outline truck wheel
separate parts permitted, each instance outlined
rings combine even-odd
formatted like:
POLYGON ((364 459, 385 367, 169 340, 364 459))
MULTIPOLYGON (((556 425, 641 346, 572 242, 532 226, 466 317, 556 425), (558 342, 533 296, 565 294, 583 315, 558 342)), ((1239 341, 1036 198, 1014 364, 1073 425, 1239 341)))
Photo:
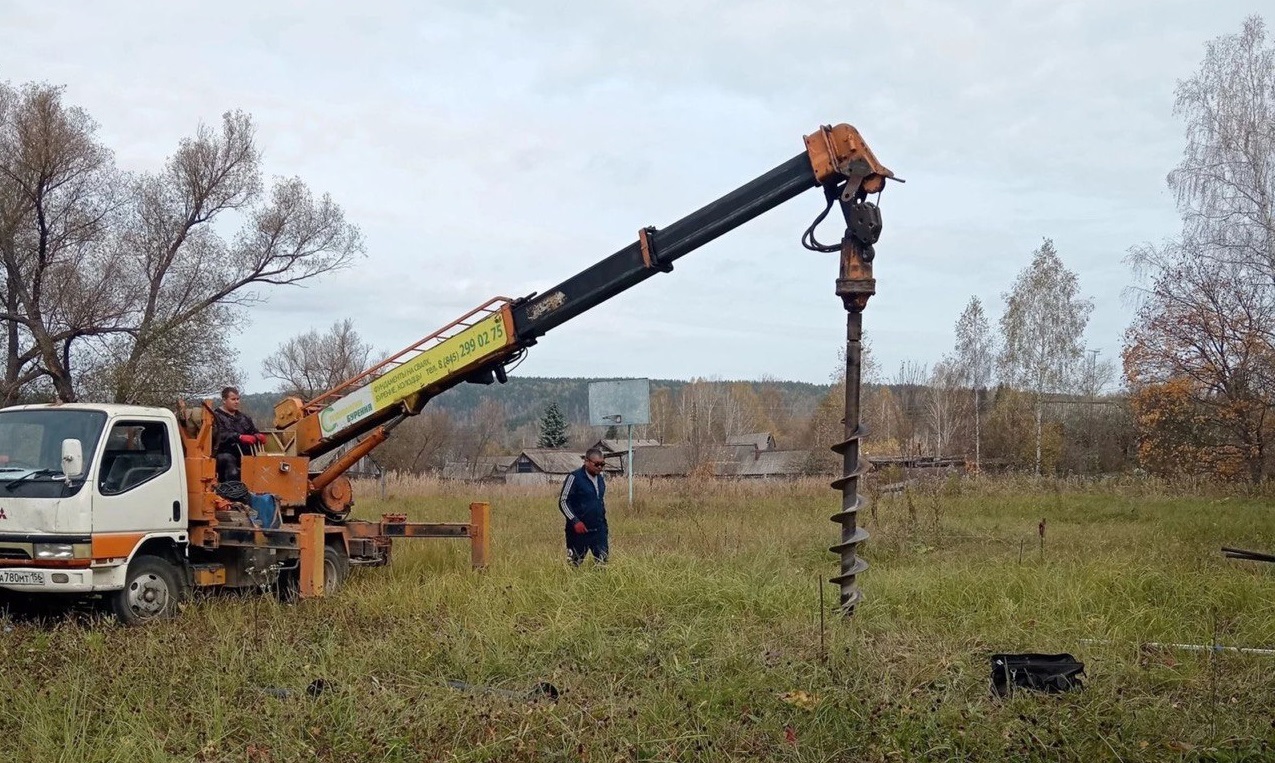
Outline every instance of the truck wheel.
POLYGON ((324 552, 324 568, 325 594, 332 594, 338 591, 350 574, 350 563, 348 554, 345 549, 343 544, 326 544, 324 552))
MULTIPOLYGON (((326 544, 324 550, 324 595, 330 595, 336 593, 348 577, 350 570, 349 556, 341 544, 326 544)), ((296 602, 300 597, 299 570, 294 569, 281 572, 278 588, 278 594, 281 601, 288 603, 296 602)))
POLYGON ((124 588, 111 596, 111 607, 118 620, 125 625, 139 625, 175 617, 185 592, 177 569, 169 562, 159 557, 150 555, 139 555, 129 564, 124 588))
POLYGON ((299 572, 295 569, 289 569, 281 572, 279 578, 276 588, 276 593, 279 601, 283 603, 290 604, 296 603, 300 597, 300 593, 299 572))

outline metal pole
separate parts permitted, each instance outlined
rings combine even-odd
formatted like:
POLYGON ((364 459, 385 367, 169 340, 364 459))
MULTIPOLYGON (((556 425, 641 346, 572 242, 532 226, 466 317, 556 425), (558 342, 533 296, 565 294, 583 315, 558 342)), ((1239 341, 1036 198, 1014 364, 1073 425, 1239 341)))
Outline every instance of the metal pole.
POLYGON ((633 502, 633 458, 632 429, 633 425, 629 423, 628 428, 628 450, 626 468, 628 475, 628 505, 631 510, 633 502))
POLYGON ((468 534, 471 540, 471 568, 476 569, 484 569, 488 566, 490 543, 490 504, 483 502, 475 502, 470 504, 470 523, 468 527, 468 534))

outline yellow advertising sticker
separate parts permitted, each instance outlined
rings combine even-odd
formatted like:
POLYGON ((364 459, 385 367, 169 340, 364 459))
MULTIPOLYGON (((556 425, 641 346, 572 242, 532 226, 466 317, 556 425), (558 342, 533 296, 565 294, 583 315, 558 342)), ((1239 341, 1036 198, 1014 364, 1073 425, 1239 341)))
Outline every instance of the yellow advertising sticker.
POLYGON ((503 310, 483 319, 478 323, 422 352, 415 357, 338 400, 319 412, 322 433, 326 437, 348 427, 422 389, 440 381, 458 370, 467 368, 499 352, 512 343, 512 337, 506 329, 503 310))

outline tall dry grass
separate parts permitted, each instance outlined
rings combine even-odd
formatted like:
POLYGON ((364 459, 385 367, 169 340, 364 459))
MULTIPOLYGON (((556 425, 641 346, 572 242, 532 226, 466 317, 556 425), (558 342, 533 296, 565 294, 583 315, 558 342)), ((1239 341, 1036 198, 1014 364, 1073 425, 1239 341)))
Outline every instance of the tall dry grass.
POLYGON ((788 760, 795 761, 1268 759, 1275 739, 1275 661, 1266 656, 1141 647, 1150 642, 1275 647, 1275 578, 1271 567, 1225 559, 1217 550, 1224 544, 1275 550, 1269 501, 1242 492, 1194 490, 1142 481, 937 480, 876 498, 863 519, 873 536, 860 550, 872 566, 859 580, 866 599, 850 621, 832 615, 821 633, 817 581, 834 570, 832 514, 840 500, 822 479, 787 483, 686 482, 638 485, 634 506, 614 482, 610 505, 614 561, 607 569, 565 567, 555 485, 522 488, 399 480, 358 485, 358 513, 405 512, 419 520, 464 520, 471 500, 488 500, 493 506, 493 565, 484 573, 469 572, 463 541, 400 543, 390 568, 361 570, 336 597, 289 606, 261 597, 212 597, 194 602, 177 621, 138 632, 87 617, 4 623, 0 657, 0 753, 13 760, 139 761, 428 760, 788 760), (1087 686, 1082 692, 994 699, 988 691, 989 654, 999 651, 1071 652, 1086 662, 1087 686), (448 679, 521 693, 546 680, 563 692, 557 703, 534 703, 451 688, 448 679), (318 678, 325 682, 315 697, 304 690, 318 678))

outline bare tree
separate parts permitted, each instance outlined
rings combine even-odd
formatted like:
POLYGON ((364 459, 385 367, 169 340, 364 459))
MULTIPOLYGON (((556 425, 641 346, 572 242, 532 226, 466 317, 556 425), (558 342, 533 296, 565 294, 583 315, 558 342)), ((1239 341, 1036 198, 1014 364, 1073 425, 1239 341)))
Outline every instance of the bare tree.
POLYGON ((481 457, 488 454, 498 445, 500 437, 506 430, 506 412, 504 406, 495 399, 486 398, 473 413, 469 422, 462 431, 457 443, 458 456, 469 464, 471 478, 475 476, 478 462, 481 457))
POLYGON ((760 411, 770 430, 774 432, 776 440, 792 444, 798 440, 802 417, 786 403, 781 387, 781 380, 771 375, 762 375, 758 381, 757 392, 760 411))
POLYGON ((1035 473, 1040 476, 1044 401, 1046 393, 1065 391, 1074 380, 1074 373, 1083 351, 1080 341, 1092 310, 1092 302, 1079 297, 1078 277, 1064 266, 1051 240, 1046 239, 1034 253, 1032 261, 1017 277, 1010 291, 1005 294, 1006 308, 1000 322, 1004 342, 1000 358, 1002 374, 1008 381, 1029 391, 1034 399, 1036 452, 1035 473))
POLYGON ((907 457, 919 454, 920 441, 926 421, 925 410, 925 385, 928 378, 927 365, 908 360, 901 363, 899 369, 891 380, 893 409, 892 416, 894 433, 898 440, 900 456, 907 457))
POLYGON ((1116 377, 1115 365, 1111 360, 1100 358, 1100 350, 1088 349, 1080 370, 1075 391, 1076 397, 1064 412, 1063 427, 1067 435, 1062 445, 1059 465, 1067 470, 1093 474, 1107 470, 1120 462, 1120 446, 1127 443, 1132 427, 1121 432, 1119 427, 1128 421, 1123 416, 1126 400, 1110 397, 1111 386, 1116 377))
POLYGON ((721 425, 723 395, 720 384, 697 377, 683 387, 678 403, 678 408, 685 432, 687 441, 691 447, 694 464, 699 465, 708 452, 708 446, 719 439, 719 432, 721 425))
POLYGON ((736 382, 727 386, 723 395, 722 408, 723 435, 728 438, 732 436, 773 430, 762 400, 751 384, 743 382, 736 382))
POLYGON ((869 433, 864 446, 866 451, 876 454, 900 450, 895 442, 894 415, 896 404, 895 396, 888 385, 875 385, 864 389, 863 397, 861 421, 869 433))
POLYGON ((118 362, 115 400, 123 402, 139 399, 144 392, 133 382, 141 366, 156 359, 155 351, 170 335, 185 334, 197 318, 204 331, 224 330, 238 316, 235 310, 213 311, 214 306, 240 307, 260 301, 262 287, 298 284, 325 273, 348 266, 363 249, 359 230, 345 221, 343 211, 326 195, 317 199, 297 177, 277 181, 265 199, 254 126, 249 115, 237 111, 224 114, 220 132, 201 124, 194 137, 183 141, 161 173, 140 177, 133 186, 133 219, 120 238, 143 297, 127 342, 113 348, 118 362), (219 234, 216 223, 227 212, 239 213, 244 222, 233 239, 228 241, 219 234))
POLYGON ((7 403, 15 399, 24 385, 45 376, 60 399, 73 402, 77 397, 71 363, 73 341, 120 331, 128 308, 126 291, 119 288, 119 263, 102 243, 106 234, 117 221, 121 203, 118 187, 121 175, 114 169, 112 154, 96 140, 97 126, 85 112, 62 104, 62 89, 44 85, 27 85, 18 92, 0 82, 0 260, 3 264, 6 353, 3 398, 7 403))
POLYGON ((370 364, 373 348, 363 341, 354 327, 353 320, 348 318, 335 322, 324 335, 313 329, 290 339, 280 345, 277 350, 263 361, 262 373, 265 378, 281 382, 280 392, 310 399, 366 370, 370 364))
POLYGON ((200 125, 194 137, 183 141, 160 173, 131 176, 115 170, 110 152, 97 141, 95 122, 80 109, 64 104, 61 88, 31 84, 18 91, 0 84, 0 263, 3 273, 4 374, 0 397, 12 401, 26 385, 43 378, 61 400, 76 400, 80 386, 123 402, 168 402, 175 393, 201 390, 233 377, 235 355, 229 340, 241 322, 241 308, 261 300, 270 287, 299 283, 350 263, 362 250, 361 236, 329 197, 316 198, 299 179, 282 179, 265 192, 251 119, 240 111, 224 114, 220 131, 200 125), (228 239, 222 233, 238 222, 238 232, 228 239))
POLYGON ((456 444, 457 428, 451 416, 446 410, 427 407, 421 414, 411 417, 398 427, 393 436, 377 449, 376 458, 386 469, 414 473, 441 470, 449 451, 456 444))
POLYGON ((568 439, 569 447, 578 447, 583 448, 596 442, 596 431, 594 427, 586 423, 575 422, 568 425, 568 439))
POLYGON ((1264 21, 1257 15, 1247 17, 1239 34, 1222 36, 1209 42, 1201 67, 1194 76, 1178 84, 1174 112, 1186 121, 1186 144, 1182 161, 1168 176, 1168 183, 1175 195, 1184 223, 1183 241, 1190 241, 1198 253, 1250 267, 1268 282, 1275 281, 1275 46, 1268 43, 1264 21))
MULTIPOLYGON (((218 390, 227 385, 242 385, 242 376, 237 364, 238 353, 232 343, 233 328, 201 331, 194 335, 174 332, 155 338, 149 361, 138 365, 128 384, 137 391, 132 403, 166 405, 182 397, 218 390)), ((86 341, 82 352, 77 353, 77 390, 88 399, 112 400, 119 386, 118 376, 122 367, 110 348, 128 346, 125 342, 100 341, 94 346, 86 341)), ((215 305, 209 312, 209 323, 216 323, 227 307, 215 305)))
POLYGON ((925 393, 924 407, 936 456, 942 456, 948 452, 963 413, 959 394, 962 384, 961 371, 951 358, 945 358, 933 367, 925 393))
POLYGON ((1081 368, 1076 387, 1076 393, 1084 398, 1092 401, 1104 394, 1115 380, 1117 374, 1114 362, 1109 359, 1098 360, 1099 350, 1086 350, 1087 358, 1081 368))
POLYGON ((803 470, 808 474, 826 474, 833 473, 841 463, 840 458, 830 449, 845 438, 843 421, 845 393, 844 371, 841 377, 835 380, 828 392, 821 399, 812 413, 802 441, 808 451, 803 470))
POLYGON ((677 407, 673 399, 672 389, 666 387, 659 387, 652 390, 650 401, 651 424, 649 429, 650 435, 660 442, 665 444, 681 440, 682 422, 677 413, 677 407))
POLYGON ((977 296, 972 296, 955 324, 955 353, 953 361, 963 383, 971 388, 973 399, 973 414, 975 434, 975 471, 981 470, 981 394, 990 384, 992 379, 994 342, 982 304, 977 296))

